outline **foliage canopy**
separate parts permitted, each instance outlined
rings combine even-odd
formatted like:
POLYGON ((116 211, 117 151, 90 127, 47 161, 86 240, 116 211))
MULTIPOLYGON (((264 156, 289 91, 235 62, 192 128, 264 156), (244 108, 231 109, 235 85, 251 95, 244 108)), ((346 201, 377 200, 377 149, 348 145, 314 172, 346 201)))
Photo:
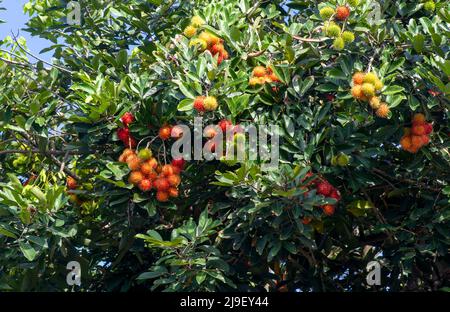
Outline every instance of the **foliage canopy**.
MULTIPOLYGON (((327 6, 347 5, 345 1, 268 1, 234 0, 198 1, 80 0, 81 25, 68 25, 66 0, 30 0, 23 8, 30 16, 27 31, 54 43, 45 50, 53 52, 52 65, 29 54, 23 39, 12 36, 1 41, 0 65, 0 290, 58 291, 72 289, 66 283, 66 263, 77 260, 82 266, 82 291, 125 291, 139 289, 175 291, 296 291, 429 290, 450 289, 450 199, 449 48, 450 2, 437 0, 434 7, 419 1, 349 1, 351 12, 347 20, 335 22, 340 31, 351 31, 356 39, 347 34, 340 43, 319 12, 327 6), (179 197, 163 203, 127 183, 128 167, 117 160, 124 148, 116 133, 125 112, 131 112, 136 119, 130 126, 130 133, 145 145, 165 123, 191 125, 197 113, 193 106, 194 98, 210 94, 218 99, 219 109, 203 114, 209 124, 228 118, 234 123, 275 124, 280 127, 280 164, 277 170, 261 171, 261 161, 188 161, 182 175, 179 197), (354 72, 373 72, 383 81, 382 98, 390 108, 386 118, 380 118, 366 102, 353 99, 351 91, 354 72), (430 143, 413 154, 402 149, 399 143, 415 112, 424 114, 433 127, 430 143), (206 21, 196 31, 207 31, 222 39, 228 56, 220 63, 217 56, 192 44, 184 33, 194 15, 206 21), (316 176, 325 179, 340 191, 341 199, 326 198, 307 186, 316 176), (255 66, 269 66, 280 82, 249 85, 255 66), (382 285, 368 287, 366 265, 374 259, 382 264, 382 285), (333 216, 326 216, 319 207, 326 204, 337 205, 333 216), (77 190, 68 190, 65 183, 69 175, 77 181, 77 190), (350 163, 335 161, 344 154, 350 163)), ((149 147, 158 152, 162 141, 154 140, 149 147)), ((168 150, 172 141, 165 141, 168 150)))

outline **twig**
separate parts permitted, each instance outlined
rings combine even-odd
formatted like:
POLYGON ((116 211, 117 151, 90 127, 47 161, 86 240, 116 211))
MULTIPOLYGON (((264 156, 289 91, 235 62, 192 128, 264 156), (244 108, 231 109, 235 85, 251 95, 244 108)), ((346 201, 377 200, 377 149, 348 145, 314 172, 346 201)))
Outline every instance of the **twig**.
POLYGON ((61 67, 59 66, 46 61, 39 57, 38 57, 31 53, 21 46, 17 39, 16 35, 13 32, 12 34, 13 38, 16 43, 22 51, 39 61, 40 61, 48 65, 53 67, 70 74, 73 74, 73 72, 63 67, 61 67))
POLYGON ((316 43, 324 42, 324 41, 328 40, 328 38, 324 37, 316 39, 314 38, 306 38, 294 35, 292 37, 297 40, 305 42, 318 42, 316 43))

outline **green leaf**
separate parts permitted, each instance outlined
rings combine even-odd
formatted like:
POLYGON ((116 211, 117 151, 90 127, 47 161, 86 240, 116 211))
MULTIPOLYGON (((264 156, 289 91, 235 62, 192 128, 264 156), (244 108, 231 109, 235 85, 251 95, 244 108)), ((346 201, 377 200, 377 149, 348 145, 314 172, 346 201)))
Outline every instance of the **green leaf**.
POLYGON ((19 245, 20 249, 25 257, 30 261, 32 261, 36 258, 37 254, 36 250, 28 243, 24 242, 19 242, 19 245))
POLYGON ((178 111, 189 111, 193 109, 193 105, 194 101, 195 100, 188 98, 181 100, 177 107, 178 111))

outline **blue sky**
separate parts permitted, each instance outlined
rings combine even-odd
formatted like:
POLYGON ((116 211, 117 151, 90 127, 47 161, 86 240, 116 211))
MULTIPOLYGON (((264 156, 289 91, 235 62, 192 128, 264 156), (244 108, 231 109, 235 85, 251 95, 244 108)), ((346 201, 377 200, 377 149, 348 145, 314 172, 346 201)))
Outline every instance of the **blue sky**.
MULTIPOLYGON (((0 11, 0 20, 3 20, 5 23, 0 24, 0 38, 2 39, 11 34, 11 30, 15 33, 19 30, 21 36, 25 37, 29 50, 34 54, 39 55, 39 52, 50 45, 48 41, 45 40, 38 37, 31 37, 30 34, 20 29, 25 28, 25 24, 28 20, 29 16, 23 13, 23 5, 29 1, 27 0, 4 0, 0 3, 0 7, 7 9, 0 11)), ((48 61, 51 59, 52 52, 40 55, 40 57, 48 61)), ((36 61, 30 59, 30 61, 36 61)))

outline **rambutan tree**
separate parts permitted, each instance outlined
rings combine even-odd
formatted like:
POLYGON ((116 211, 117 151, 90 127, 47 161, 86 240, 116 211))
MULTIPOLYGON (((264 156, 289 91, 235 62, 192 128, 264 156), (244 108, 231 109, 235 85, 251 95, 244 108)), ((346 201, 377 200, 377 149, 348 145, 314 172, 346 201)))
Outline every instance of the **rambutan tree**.
MULTIPOLYGON (((30 16, 26 31, 52 42, 45 50, 54 56, 49 62, 28 51, 25 40, 15 33, 1 40, 0 57, 0 289, 43 291, 124 291, 141 289, 159 291, 404 291, 449 290, 450 201, 449 46, 450 5, 448 1, 288 1, 219 0, 215 1, 101 0, 80 0, 78 8, 62 0, 30 0, 23 9, 30 16), (280 160, 276 168, 264 168, 265 159, 191 160, 172 156, 171 148, 176 139, 187 135, 182 125, 193 129, 195 117, 203 117, 203 124, 234 130, 234 145, 246 125, 278 126, 280 160), (75 260, 81 267, 81 285, 67 285, 68 263, 75 260), (367 282, 368 267, 376 263, 381 267, 381 281, 374 286, 367 282)), ((217 128, 207 131, 203 143, 211 143, 217 135, 217 128)))

